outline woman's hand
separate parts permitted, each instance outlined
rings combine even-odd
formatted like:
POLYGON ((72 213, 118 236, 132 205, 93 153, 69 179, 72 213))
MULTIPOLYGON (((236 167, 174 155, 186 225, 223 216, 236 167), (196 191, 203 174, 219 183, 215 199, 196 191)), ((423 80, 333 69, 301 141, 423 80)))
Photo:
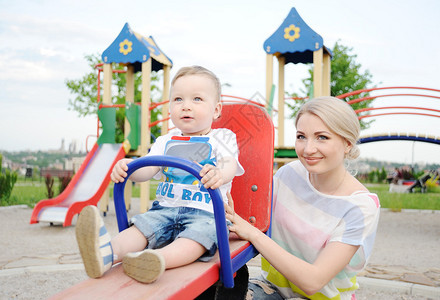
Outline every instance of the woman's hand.
POLYGON ((228 200, 228 204, 229 205, 225 204, 225 213, 226 219, 230 221, 233 225, 229 226, 229 230, 235 233, 242 239, 252 242, 252 240, 258 236, 258 235, 263 233, 258 229, 246 221, 237 214, 235 212, 234 207, 234 203, 231 195, 228 191, 227 196, 228 200))

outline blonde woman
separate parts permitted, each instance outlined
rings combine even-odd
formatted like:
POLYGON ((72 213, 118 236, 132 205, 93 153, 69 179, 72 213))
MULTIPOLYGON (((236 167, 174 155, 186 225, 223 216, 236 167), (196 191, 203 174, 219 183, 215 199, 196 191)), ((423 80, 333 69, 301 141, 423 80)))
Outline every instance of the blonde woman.
POLYGON ((378 222, 380 207, 377 195, 373 194, 352 175, 347 171, 345 161, 359 157, 359 150, 356 144, 360 131, 360 126, 356 115, 352 108, 342 100, 331 97, 321 97, 309 101, 302 106, 296 118, 296 140, 295 147, 299 160, 292 162, 281 168, 274 177, 271 239, 234 213, 232 199, 229 194, 229 206, 226 206, 226 217, 234 224, 228 228, 254 245, 262 255, 262 278, 250 281, 248 295, 252 299, 285 299, 289 298, 320 299, 355 299, 355 290, 359 288, 355 275, 364 268, 372 250, 378 222))

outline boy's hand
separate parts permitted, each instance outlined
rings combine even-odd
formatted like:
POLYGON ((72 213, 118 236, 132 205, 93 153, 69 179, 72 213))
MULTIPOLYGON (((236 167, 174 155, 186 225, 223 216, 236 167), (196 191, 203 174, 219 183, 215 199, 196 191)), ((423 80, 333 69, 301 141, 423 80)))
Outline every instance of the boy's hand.
POLYGON ((116 183, 123 182, 127 176, 126 170, 127 171, 128 169, 127 164, 132 161, 134 160, 132 159, 128 159, 124 158, 124 159, 119 160, 115 165, 112 171, 111 176, 111 180, 116 183))
POLYGON ((202 167, 202 169, 199 174, 202 178, 201 179, 201 183, 205 186, 203 187, 207 188, 215 189, 218 188, 225 183, 224 182, 222 174, 219 168, 209 164, 207 164, 202 167))

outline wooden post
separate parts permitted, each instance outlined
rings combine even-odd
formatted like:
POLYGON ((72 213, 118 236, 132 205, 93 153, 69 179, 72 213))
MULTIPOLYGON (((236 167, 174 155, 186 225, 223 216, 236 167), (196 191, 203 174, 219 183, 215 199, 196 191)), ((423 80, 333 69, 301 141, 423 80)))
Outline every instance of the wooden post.
POLYGON ((133 185, 131 180, 127 179, 127 180, 124 191, 124 197, 126 209, 128 211, 130 210, 131 206, 132 191, 133 185))
MULTIPOLYGON (((266 107, 269 112, 268 106, 270 105, 269 101, 270 101, 273 82, 273 55, 271 54, 267 54, 266 57, 266 100, 265 98, 266 103, 266 107)), ((271 119, 272 117, 272 112, 270 115, 271 119)), ((270 111, 273 112, 273 107, 270 111)))
POLYGON ((323 96, 331 96, 331 88, 330 84, 331 80, 331 59, 329 53, 325 52, 324 51, 323 60, 323 77, 322 90, 323 96))
POLYGON ((285 57, 284 57, 280 55, 278 58, 279 69, 278 76, 278 131, 278 147, 280 147, 284 146, 284 75, 285 57))
MULTIPOLYGON (((134 66, 130 64, 130 65, 127 66, 126 77, 126 96, 125 103, 129 102, 134 103, 134 66)), ((125 119, 124 128, 124 137, 127 138, 130 131, 130 125, 126 117, 125 119)))
MULTIPOLYGON (((145 156, 148 152, 150 145, 150 111, 149 111, 151 99, 151 80, 152 58, 150 57, 147 61, 142 63, 142 80, 141 115, 141 139, 140 150, 141 156, 145 156)), ((149 182, 141 182, 140 185, 140 212, 142 213, 148 210, 149 195, 149 182)))
POLYGON ((323 86, 323 65, 322 67, 323 61, 323 48, 321 47, 320 49, 313 52, 314 73, 313 83, 314 85, 314 92, 313 94, 315 98, 323 95, 322 84, 323 86))
MULTIPOLYGON (((163 72, 163 96, 162 100, 164 101, 169 100, 170 92, 170 71, 171 67, 168 65, 164 65, 163 72)), ((168 117, 169 113, 169 103, 167 103, 162 105, 162 118, 164 119, 168 117)), ((168 127, 169 121, 163 121, 162 124, 161 130, 161 134, 164 135, 168 133, 169 125, 168 127)))
MULTIPOLYGON (((134 69, 134 65, 130 64, 127 66, 126 79, 126 96, 125 103, 129 102, 134 103, 135 88, 134 69)), ((127 211, 130 209, 131 204, 132 190, 132 186, 131 181, 128 181, 125 187, 124 194, 125 203, 127 211)), ((126 140, 128 136, 131 129, 130 127, 130 123, 128 122, 127 118, 125 118, 124 127, 124 137, 126 140)))
POLYGON ((103 104, 108 104, 106 105, 112 104, 111 86, 112 82, 112 67, 111 63, 107 64, 104 64, 103 69, 104 73, 103 86, 103 104))
MULTIPOLYGON (((103 86, 103 98, 102 103, 108 105, 112 104, 111 86, 112 82, 112 67, 111 63, 107 64, 104 64, 103 69, 104 73, 103 86)), ((108 210, 109 200, 110 188, 110 184, 106 189, 101 198, 99 202, 99 206, 101 211, 105 214, 108 210)))

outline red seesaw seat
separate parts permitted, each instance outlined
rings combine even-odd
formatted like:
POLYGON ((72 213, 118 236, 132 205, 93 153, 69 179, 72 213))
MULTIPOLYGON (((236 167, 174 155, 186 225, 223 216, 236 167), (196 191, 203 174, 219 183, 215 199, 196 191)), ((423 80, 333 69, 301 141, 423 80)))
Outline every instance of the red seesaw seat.
MULTIPOLYGON (((122 299, 193 299, 217 282, 221 280, 226 288, 231 288, 234 284, 232 276, 236 272, 258 253, 253 246, 247 242, 240 240, 233 234, 227 240, 223 204, 216 195, 212 196, 217 227, 217 233, 219 241, 219 252, 208 262, 196 262, 186 266, 168 270, 155 282, 150 284, 142 284, 125 275, 120 265, 114 267, 100 279, 89 279, 57 294, 51 299, 122 299)), ((223 104, 222 116, 214 124, 214 128, 228 128, 235 132, 240 153, 239 159, 245 170, 245 174, 234 179, 231 193, 234 199, 236 212, 264 232, 268 231, 270 224, 273 158, 274 125, 264 110, 256 105, 245 103, 223 104)), ((119 193, 115 184, 115 204, 118 221, 119 231, 125 229, 128 225, 123 195, 123 187, 119 193)), ((129 172, 143 164, 151 165, 151 159, 145 157, 134 161, 130 167, 129 172)), ((182 168, 189 172, 193 166, 192 175, 198 174, 197 165, 188 161, 183 164, 182 168)))

